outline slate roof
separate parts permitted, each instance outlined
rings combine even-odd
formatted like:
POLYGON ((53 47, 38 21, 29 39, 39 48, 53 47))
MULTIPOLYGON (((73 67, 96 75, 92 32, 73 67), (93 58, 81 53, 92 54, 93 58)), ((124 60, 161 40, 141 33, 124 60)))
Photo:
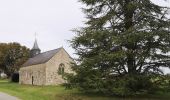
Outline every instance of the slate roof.
POLYGON ((28 61, 26 61, 23 65, 23 67, 34 65, 46 63, 48 61, 57 53, 59 52, 61 48, 56 49, 45 52, 41 53, 32 58, 29 58, 28 61))

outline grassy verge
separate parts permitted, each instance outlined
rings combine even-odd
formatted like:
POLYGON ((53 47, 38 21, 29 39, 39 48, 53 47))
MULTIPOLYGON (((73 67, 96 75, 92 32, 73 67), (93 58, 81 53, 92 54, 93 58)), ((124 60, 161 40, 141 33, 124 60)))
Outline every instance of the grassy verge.
POLYGON ((106 97, 98 95, 94 95, 88 94, 88 95, 83 94, 76 90, 65 90, 65 88, 61 86, 38 86, 20 85, 15 83, 11 83, 5 80, 0 80, 0 91, 3 92, 10 94, 19 98, 23 100, 155 100, 157 98, 159 100, 168 100, 169 97, 170 99, 170 93, 159 93, 159 95, 155 95, 151 96, 150 95, 141 97, 137 97, 132 99, 132 98, 127 99, 123 99, 111 97, 106 97))
POLYGON ((4 80, 0 80, 0 91, 10 94, 19 98, 23 100, 108 100, 112 99, 110 97, 94 96, 89 96, 83 95, 79 92, 76 90, 64 90, 66 89, 62 86, 36 86, 24 85, 20 85, 16 83, 11 83, 5 80, 4 82, 4 80))

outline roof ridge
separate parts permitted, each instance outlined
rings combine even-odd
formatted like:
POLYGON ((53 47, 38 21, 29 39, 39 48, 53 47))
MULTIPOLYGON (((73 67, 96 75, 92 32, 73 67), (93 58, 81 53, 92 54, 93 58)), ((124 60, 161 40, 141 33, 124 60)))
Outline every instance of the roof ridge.
MULTIPOLYGON (((45 53, 56 50, 61 49, 61 47, 59 48, 50 50, 42 52, 43 53, 39 53, 41 54, 45 53)), ((39 54, 38 53, 38 55, 39 55, 39 54)))
POLYGON ((23 67, 37 64, 41 64, 46 62, 50 60, 55 54, 59 52, 62 48, 58 48, 56 49, 51 50, 47 51, 46 51, 37 55, 32 58, 29 58, 23 65, 23 67))

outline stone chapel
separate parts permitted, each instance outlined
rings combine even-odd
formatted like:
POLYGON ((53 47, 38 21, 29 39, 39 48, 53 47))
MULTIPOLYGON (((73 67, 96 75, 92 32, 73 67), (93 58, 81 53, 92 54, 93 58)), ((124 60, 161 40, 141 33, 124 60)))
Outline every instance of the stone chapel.
POLYGON ((30 52, 30 57, 23 65, 20 69, 19 72, 19 83, 22 84, 39 85, 56 85, 61 84, 67 82, 62 78, 62 74, 65 72, 68 73, 72 73, 71 66, 71 62, 75 62, 73 60, 63 47, 56 49, 48 51, 41 53, 41 51, 38 46, 37 40, 35 39, 34 45, 30 52))

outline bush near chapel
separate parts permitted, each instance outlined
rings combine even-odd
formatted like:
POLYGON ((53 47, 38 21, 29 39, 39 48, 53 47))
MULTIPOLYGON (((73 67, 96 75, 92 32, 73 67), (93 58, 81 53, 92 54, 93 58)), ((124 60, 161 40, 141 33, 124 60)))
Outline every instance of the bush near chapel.
POLYGON ((12 82, 14 82, 18 83, 19 81, 19 73, 13 73, 11 79, 12 82))

